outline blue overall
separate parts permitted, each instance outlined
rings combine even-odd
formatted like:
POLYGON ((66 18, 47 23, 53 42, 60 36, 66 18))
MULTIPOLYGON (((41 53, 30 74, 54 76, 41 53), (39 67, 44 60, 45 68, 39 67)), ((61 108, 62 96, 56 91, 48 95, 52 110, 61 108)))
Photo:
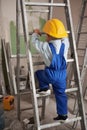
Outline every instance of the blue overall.
POLYGON ((49 88, 49 84, 52 84, 53 89, 55 96, 56 100, 56 104, 57 114, 60 115, 66 115, 67 113, 67 96, 65 92, 66 86, 66 62, 64 56, 64 50, 65 46, 64 43, 62 43, 60 49, 59 54, 56 54, 55 48, 54 47, 52 43, 49 43, 49 45, 51 49, 53 55, 52 60, 50 66, 45 68, 45 70, 40 70, 36 71, 36 75, 38 79, 39 83, 39 85, 40 89, 49 88))

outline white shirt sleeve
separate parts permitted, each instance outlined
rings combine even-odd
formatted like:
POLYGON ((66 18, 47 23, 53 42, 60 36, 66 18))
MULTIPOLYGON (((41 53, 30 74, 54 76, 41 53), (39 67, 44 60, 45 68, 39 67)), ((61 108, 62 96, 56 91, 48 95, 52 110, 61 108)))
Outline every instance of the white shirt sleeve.
MULTIPOLYGON (((49 46, 49 43, 47 42, 43 42, 39 40, 39 35, 37 33, 33 33, 31 37, 31 42, 36 49, 37 49, 37 51, 41 53, 44 61, 47 67, 48 66, 51 64, 52 57, 52 53, 51 50, 49 46)), ((51 44, 52 42, 56 50, 57 54, 59 53, 61 45, 61 43, 64 43, 65 44, 64 55, 64 56, 67 61, 67 56, 69 47, 69 43, 68 38, 63 38, 62 41, 59 39, 50 41, 51 44)))
POLYGON ((31 41, 33 45, 37 50, 37 51, 41 53, 43 58, 46 65, 49 66, 51 62, 52 57, 52 53, 49 46, 48 42, 43 42, 39 40, 39 35, 35 33, 33 33, 31 37, 31 41))

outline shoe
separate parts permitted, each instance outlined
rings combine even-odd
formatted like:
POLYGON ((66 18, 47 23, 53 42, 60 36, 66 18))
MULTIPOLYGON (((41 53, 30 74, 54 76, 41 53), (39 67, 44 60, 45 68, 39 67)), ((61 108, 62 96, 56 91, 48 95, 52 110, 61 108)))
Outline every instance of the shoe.
POLYGON ((58 115, 57 117, 53 118, 54 120, 62 122, 66 121, 68 118, 68 116, 66 115, 58 115))
POLYGON ((44 89, 39 89, 37 93, 45 95, 50 95, 51 94, 51 90, 46 88, 44 89))

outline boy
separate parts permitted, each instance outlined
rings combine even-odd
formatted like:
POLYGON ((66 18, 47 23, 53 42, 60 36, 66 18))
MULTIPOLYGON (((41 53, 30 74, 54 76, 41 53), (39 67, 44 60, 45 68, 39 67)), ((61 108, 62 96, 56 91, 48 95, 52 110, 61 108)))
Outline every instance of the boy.
POLYGON ((52 84, 53 89, 55 96, 56 101, 57 117, 54 118, 54 120, 66 120, 68 118, 67 113, 67 97, 65 92, 66 86, 66 79, 67 75, 66 70, 66 64, 67 56, 69 45, 68 37, 67 33, 63 24, 60 20, 56 19, 52 19, 47 21, 43 28, 43 31, 46 35, 46 42, 43 42, 39 40, 39 36, 41 35, 39 30, 37 29, 35 29, 33 34, 32 35, 31 41, 32 43, 35 47, 42 55, 46 66, 44 70, 38 70, 36 73, 37 78, 39 82, 39 93, 46 93, 50 94, 50 91, 49 84, 52 84))

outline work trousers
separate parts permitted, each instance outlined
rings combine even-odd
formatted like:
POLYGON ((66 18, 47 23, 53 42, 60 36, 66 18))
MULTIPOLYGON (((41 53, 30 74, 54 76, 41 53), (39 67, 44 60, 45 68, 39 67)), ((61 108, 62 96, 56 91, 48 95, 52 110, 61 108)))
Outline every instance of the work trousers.
POLYGON ((51 80, 48 75, 47 75, 45 70, 38 70, 37 72, 36 70, 36 75, 39 82, 39 87, 40 89, 49 88, 49 84, 52 84, 53 89, 55 96, 56 100, 56 104, 57 114, 60 115, 66 115, 67 113, 67 96, 65 92, 66 86, 66 77, 65 79, 63 75, 63 79, 62 76, 60 73, 62 72, 57 72, 58 74, 58 80, 55 81, 55 76, 51 77, 53 78, 51 80), (61 75, 61 79, 59 76, 61 75), (62 80, 59 80, 60 79, 62 80))

